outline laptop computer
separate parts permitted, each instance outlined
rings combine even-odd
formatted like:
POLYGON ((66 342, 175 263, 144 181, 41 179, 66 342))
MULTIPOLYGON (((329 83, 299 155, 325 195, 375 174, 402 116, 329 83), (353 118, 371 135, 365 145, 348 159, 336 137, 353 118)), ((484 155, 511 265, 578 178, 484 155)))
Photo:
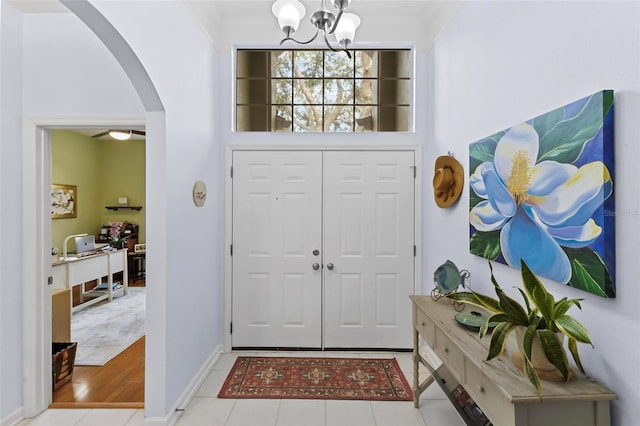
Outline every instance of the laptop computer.
POLYGON ((95 243, 95 235, 86 235, 88 236, 75 237, 76 253, 80 254, 82 253, 91 252, 96 250, 95 243))

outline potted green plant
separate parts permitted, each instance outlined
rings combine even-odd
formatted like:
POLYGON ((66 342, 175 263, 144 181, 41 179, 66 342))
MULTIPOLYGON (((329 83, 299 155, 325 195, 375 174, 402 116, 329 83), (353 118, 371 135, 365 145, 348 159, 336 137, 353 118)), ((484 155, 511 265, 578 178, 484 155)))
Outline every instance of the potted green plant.
POLYGON ((524 300, 524 306, 506 294, 496 281, 490 261, 491 279, 498 299, 471 291, 454 293, 446 296, 452 300, 477 306, 488 310, 491 314, 480 328, 480 338, 487 334, 489 323, 496 323, 492 333, 487 361, 499 356, 504 352, 508 334, 521 327, 524 332, 519 343, 522 353, 523 372, 536 389, 540 398, 541 386, 539 376, 532 362, 532 350, 534 340, 538 341, 549 362, 558 369, 565 381, 569 379, 569 365, 562 339, 565 335, 568 339, 568 348, 577 367, 584 373, 577 346, 577 342, 592 344, 587 329, 566 312, 574 305, 581 309, 580 299, 563 298, 556 301, 525 263, 521 261, 522 282, 524 289, 518 288, 524 300))

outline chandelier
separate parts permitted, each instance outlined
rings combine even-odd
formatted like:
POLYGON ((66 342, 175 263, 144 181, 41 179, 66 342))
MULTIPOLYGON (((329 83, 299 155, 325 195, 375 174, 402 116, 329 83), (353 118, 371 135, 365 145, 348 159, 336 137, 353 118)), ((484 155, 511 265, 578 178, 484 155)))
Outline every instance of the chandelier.
POLYGON ((308 44, 315 40, 321 32, 325 42, 329 49, 333 51, 344 51, 350 59, 351 55, 347 50, 353 41, 355 36, 355 32, 360 24, 360 18, 356 15, 346 11, 351 1, 352 0, 332 0, 333 6, 337 11, 337 15, 328 10, 327 5, 327 0, 320 0, 320 8, 311 15, 310 22, 317 29, 312 38, 306 41, 298 41, 290 36, 298 29, 300 21, 304 16, 306 12, 304 5, 299 0, 276 0, 272 7, 272 11, 278 20, 280 27, 286 36, 280 41, 281 46, 285 41, 292 41, 301 44, 308 44), (334 35, 341 48, 335 49, 329 41, 328 35, 334 35))

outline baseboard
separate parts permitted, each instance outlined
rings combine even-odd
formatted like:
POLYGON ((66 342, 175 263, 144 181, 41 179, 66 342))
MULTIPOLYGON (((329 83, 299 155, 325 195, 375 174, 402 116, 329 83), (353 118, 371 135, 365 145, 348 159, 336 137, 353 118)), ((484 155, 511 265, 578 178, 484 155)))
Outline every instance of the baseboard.
POLYGON ((8 415, 1 419, 0 420, 0 426, 13 426, 20 422, 23 419, 22 414, 22 407, 19 407, 8 415))
POLYGON ((187 387, 178 399, 166 417, 162 418, 145 418, 145 425, 164 425, 171 426, 175 425, 179 418, 193 398, 198 390, 205 380, 215 364, 218 360, 223 352, 223 345, 219 344, 214 349, 208 358, 195 375, 187 387))

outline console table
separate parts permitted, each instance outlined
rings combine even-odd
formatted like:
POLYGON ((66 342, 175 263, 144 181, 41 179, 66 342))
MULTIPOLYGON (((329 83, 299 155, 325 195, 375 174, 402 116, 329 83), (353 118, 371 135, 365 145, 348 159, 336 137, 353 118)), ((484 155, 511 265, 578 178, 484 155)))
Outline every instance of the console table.
POLYGON ((490 341, 490 335, 480 339, 477 332, 461 327, 454 318, 456 312, 451 301, 445 298, 435 302, 430 296, 410 296, 412 301, 414 334, 413 369, 414 407, 418 407, 420 394, 435 381, 440 385, 467 425, 485 425, 472 417, 457 403, 456 394, 464 389, 491 422, 498 426, 580 426, 585 425, 610 426, 610 401, 617 398, 616 394, 577 371, 569 382, 554 382, 542 381, 542 403, 539 399, 534 387, 511 361, 511 355, 516 349, 511 341, 507 347, 507 352, 501 357, 485 362, 490 341), (440 360, 427 360, 419 351, 420 336, 440 360), (424 365, 431 374, 421 383, 419 375, 419 364, 424 365))
POLYGON ((53 258, 52 264, 53 288, 58 289, 71 288, 77 285, 81 285, 81 304, 72 308, 73 312, 103 300, 111 301, 114 293, 119 292, 128 293, 127 249, 101 252, 83 257, 71 257, 64 259, 53 258), (107 277, 106 289, 102 291, 91 290, 85 292, 84 283, 95 280, 101 283, 103 277, 107 277), (123 272, 122 285, 118 290, 113 290, 113 274, 123 272), (90 299, 84 303, 85 297, 90 299))

